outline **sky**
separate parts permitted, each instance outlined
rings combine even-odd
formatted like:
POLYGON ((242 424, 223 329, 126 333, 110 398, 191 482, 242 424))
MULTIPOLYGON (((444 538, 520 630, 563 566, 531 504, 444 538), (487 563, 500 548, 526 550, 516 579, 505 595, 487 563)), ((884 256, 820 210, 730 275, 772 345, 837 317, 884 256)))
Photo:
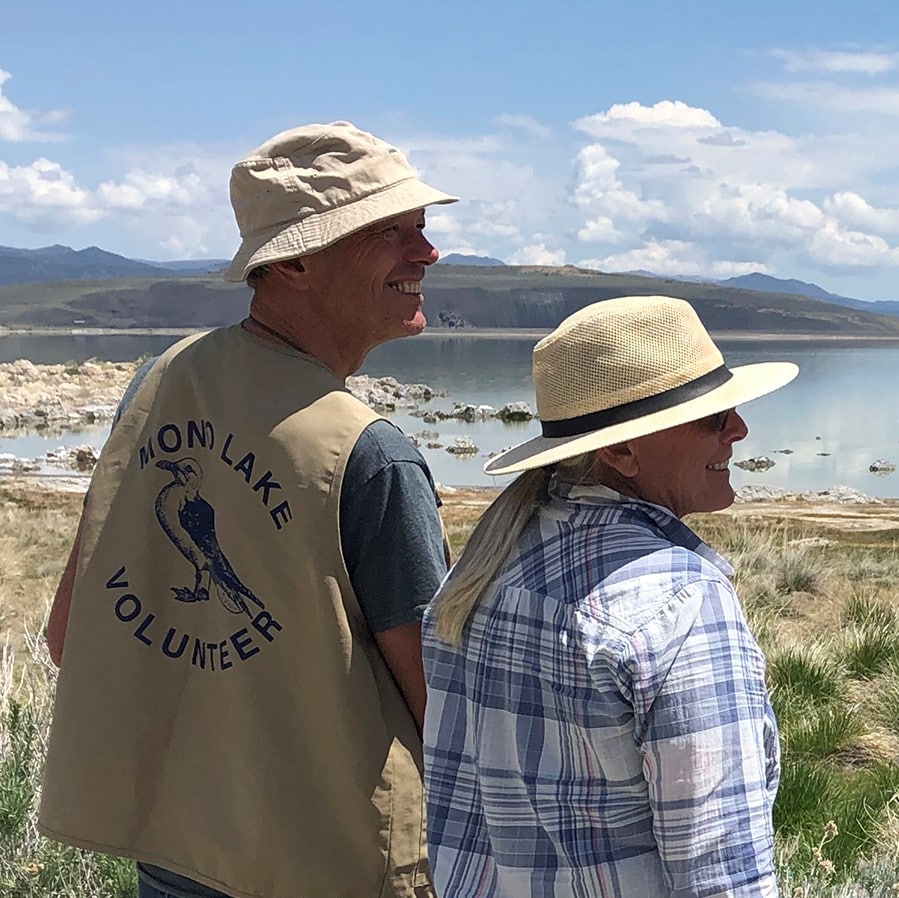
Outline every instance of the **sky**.
POLYGON ((157 0, 147 3, 4 0, 0 9, 0 245, 29 248, 60 244, 79 249, 90 246, 146 260, 229 258, 240 241, 228 200, 229 169, 238 159, 280 130, 315 121, 348 120, 401 148, 424 179, 463 201, 429 210, 427 234, 440 251, 492 256, 510 264, 557 265, 719 279, 755 272, 813 282, 835 293, 866 299, 899 299, 899 5, 892 2, 817 3, 642 0, 638 3, 456 0, 452 3, 360 2, 157 0))

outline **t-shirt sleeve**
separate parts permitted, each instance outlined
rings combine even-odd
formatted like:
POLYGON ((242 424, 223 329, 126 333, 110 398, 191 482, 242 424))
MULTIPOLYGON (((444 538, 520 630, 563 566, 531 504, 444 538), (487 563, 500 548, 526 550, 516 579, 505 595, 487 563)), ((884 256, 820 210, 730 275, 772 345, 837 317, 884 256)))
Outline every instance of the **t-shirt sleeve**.
POLYGON ((144 362, 136 371, 124 392, 117 408, 112 424, 113 427, 117 424, 121 417, 132 401, 138 389, 148 374, 158 357, 151 357, 144 362))
POLYGON ((379 419, 364 430, 353 449, 344 474, 340 500, 340 536, 345 564, 362 611, 373 632, 380 632, 418 621, 446 573, 442 530, 434 484, 424 459, 401 431, 389 422, 379 419))

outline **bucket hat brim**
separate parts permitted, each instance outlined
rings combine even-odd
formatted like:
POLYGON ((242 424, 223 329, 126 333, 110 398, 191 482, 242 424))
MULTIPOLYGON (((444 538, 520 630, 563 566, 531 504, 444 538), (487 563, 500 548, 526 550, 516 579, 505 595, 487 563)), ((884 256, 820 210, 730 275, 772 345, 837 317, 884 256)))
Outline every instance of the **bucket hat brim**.
POLYGON ((573 436, 559 437, 535 437, 501 453, 486 463, 483 469, 486 474, 501 475, 525 471, 562 461, 584 453, 648 435, 668 428, 698 420, 763 396, 786 385, 798 375, 798 366, 789 362, 765 362, 730 368, 731 377, 723 384, 700 396, 662 410, 650 413, 634 419, 573 436))
POLYGON ((279 223, 263 231, 250 235, 243 240, 233 260, 223 275, 225 280, 235 282, 244 281, 251 270, 259 266, 304 256, 319 251, 356 232, 381 221, 431 205, 455 203, 459 199, 432 187, 413 177, 351 202, 298 220, 279 223))

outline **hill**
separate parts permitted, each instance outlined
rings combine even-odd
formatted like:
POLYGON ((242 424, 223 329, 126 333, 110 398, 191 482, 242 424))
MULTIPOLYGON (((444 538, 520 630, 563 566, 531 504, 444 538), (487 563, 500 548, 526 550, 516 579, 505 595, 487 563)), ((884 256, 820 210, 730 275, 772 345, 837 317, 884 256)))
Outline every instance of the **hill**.
MULTIPOLYGON (((508 328, 550 329, 568 315, 594 301, 624 295, 666 294, 689 300, 710 330, 722 331, 833 336, 899 337, 899 318, 880 315, 785 292, 773 293, 705 283, 696 283, 627 274, 608 274, 570 267, 436 265, 429 271, 425 282, 426 312, 432 326, 463 330, 473 328, 508 328)), ((0 327, 14 328, 197 328, 217 326, 238 320, 246 313, 251 294, 246 286, 225 283, 218 275, 155 279, 137 278, 23 284, 0 286, 0 327)))
POLYGON ((789 293, 797 295, 803 295, 823 301, 865 311, 872 311, 879 314, 899 315, 899 301, 890 300, 874 301, 865 301, 830 293, 817 285, 794 279, 780 279, 757 272, 716 282, 724 286, 731 286, 767 292, 789 293))
POLYGON ((0 246, 0 284, 34 283, 65 280, 156 277, 197 273, 204 274, 218 270, 229 263, 225 260, 187 260, 162 263, 127 258, 92 246, 82 250, 75 250, 66 246, 54 245, 37 249, 28 249, 0 246))
POLYGON ((426 280, 427 309, 432 318, 434 309, 446 319, 477 327, 510 327, 539 328, 552 327, 563 318, 590 302, 617 296, 664 294, 689 300, 709 329, 719 331, 749 331, 769 333, 790 333, 880 335, 899 336, 899 320, 862 309, 856 310, 791 293, 763 291, 631 274, 609 274, 573 267, 507 266, 499 268, 479 268, 459 266, 435 267, 426 280))
POLYGON ((464 265, 475 266, 502 266, 506 264, 500 260, 487 256, 483 256, 467 254, 451 253, 445 257, 441 257, 438 264, 464 265))

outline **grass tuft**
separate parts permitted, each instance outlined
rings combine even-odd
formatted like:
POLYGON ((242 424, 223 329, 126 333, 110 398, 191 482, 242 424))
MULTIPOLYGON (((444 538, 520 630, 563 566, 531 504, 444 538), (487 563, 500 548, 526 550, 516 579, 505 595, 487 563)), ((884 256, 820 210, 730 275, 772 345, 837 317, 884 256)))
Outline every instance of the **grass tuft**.
POLYGON ((810 715, 793 726, 786 728, 782 739, 784 753, 792 760, 799 756, 804 756, 820 759, 826 759, 849 747, 855 739, 863 734, 865 729, 864 725, 854 712, 846 707, 833 705, 817 709, 810 715))
POLYGON ((815 555, 808 548, 800 547, 789 547, 778 557, 774 564, 774 581, 777 591, 784 594, 803 593, 819 594, 823 588, 823 578, 820 565, 815 555))
POLYGON ((899 638, 894 627, 876 626, 869 624, 861 627, 854 627, 843 635, 840 647, 840 658, 849 675, 859 679, 870 680, 890 666, 899 663, 899 638))

